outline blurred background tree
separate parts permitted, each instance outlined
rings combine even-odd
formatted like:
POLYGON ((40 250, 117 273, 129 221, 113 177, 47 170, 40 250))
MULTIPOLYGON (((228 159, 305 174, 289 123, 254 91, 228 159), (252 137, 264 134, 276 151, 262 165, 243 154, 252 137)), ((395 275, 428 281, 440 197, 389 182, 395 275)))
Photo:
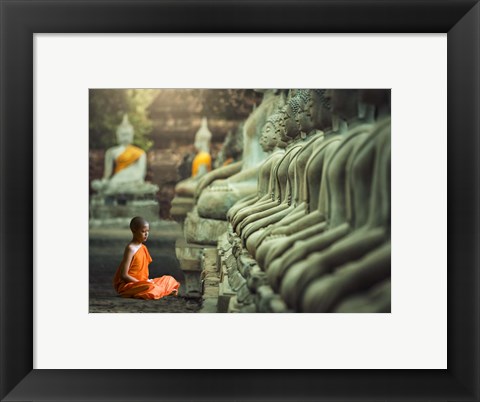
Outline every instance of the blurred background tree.
POLYGON ((193 143, 193 138, 203 116, 208 117, 209 127, 213 135, 212 142, 222 142, 228 131, 235 131, 241 121, 247 118, 255 106, 260 103, 262 96, 251 89, 90 89, 89 94, 89 127, 90 149, 106 149, 116 144, 116 129, 121 122, 124 114, 128 113, 129 119, 135 130, 134 144, 147 151, 153 148, 169 148, 193 143))
POLYGON ((89 131, 90 149, 105 149, 116 144, 116 131, 118 126, 121 122, 124 114, 127 113, 131 124, 133 125, 135 131, 134 144, 147 151, 153 146, 153 142, 150 137, 152 130, 152 122, 148 115, 148 108, 158 94, 158 90, 152 89, 91 89, 89 92, 89 131))

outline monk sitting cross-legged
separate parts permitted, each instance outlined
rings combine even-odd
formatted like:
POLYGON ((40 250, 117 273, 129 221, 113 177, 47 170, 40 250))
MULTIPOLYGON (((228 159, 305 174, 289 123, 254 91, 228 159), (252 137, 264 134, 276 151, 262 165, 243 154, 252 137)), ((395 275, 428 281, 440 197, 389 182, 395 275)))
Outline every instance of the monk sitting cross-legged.
POLYGON ((172 295, 177 295, 180 284, 171 276, 167 275, 158 278, 148 279, 149 273, 148 266, 152 260, 147 248, 143 243, 147 240, 149 232, 149 225, 147 221, 140 217, 134 217, 130 223, 130 228, 133 234, 132 239, 126 247, 122 261, 117 270, 113 280, 113 285, 117 293, 123 297, 127 297, 145 299, 159 299, 165 296, 172 295))

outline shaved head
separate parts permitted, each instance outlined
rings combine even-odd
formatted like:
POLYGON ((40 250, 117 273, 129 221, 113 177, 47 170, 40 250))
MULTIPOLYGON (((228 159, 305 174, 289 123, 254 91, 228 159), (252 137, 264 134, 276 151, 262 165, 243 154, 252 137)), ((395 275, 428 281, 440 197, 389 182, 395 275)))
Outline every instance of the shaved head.
POLYGON ((148 225, 148 223, 144 218, 137 216, 132 219, 130 223, 130 229, 133 231, 135 231, 145 226, 146 225, 148 225))

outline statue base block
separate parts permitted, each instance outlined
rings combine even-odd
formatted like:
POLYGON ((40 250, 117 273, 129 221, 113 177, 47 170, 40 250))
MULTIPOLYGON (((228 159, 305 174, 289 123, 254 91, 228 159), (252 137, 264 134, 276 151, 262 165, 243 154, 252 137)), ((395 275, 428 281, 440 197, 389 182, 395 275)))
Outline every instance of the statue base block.
POLYGON ((195 208, 192 212, 188 213, 184 225, 184 232, 187 242, 208 245, 216 245, 219 236, 226 232, 229 222, 220 220, 201 218, 195 208))
POLYGON ((160 210, 158 202, 152 199, 138 199, 141 197, 136 197, 137 199, 132 199, 132 197, 127 195, 108 196, 103 196, 97 195, 92 197, 90 204, 90 219, 99 220, 106 220, 120 218, 132 218, 136 216, 142 216, 148 221, 155 221, 159 219, 160 210))
POLYGON ((187 214, 193 209, 194 205, 194 201, 193 197, 183 197, 175 196, 173 199, 171 204, 170 215, 175 221, 179 222, 183 222, 185 219, 187 214))

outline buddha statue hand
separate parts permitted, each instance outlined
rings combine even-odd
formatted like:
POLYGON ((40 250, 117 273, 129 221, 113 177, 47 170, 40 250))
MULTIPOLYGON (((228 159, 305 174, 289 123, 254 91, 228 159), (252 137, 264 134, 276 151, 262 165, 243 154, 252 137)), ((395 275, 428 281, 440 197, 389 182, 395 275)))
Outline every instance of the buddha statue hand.
POLYGON ((247 279, 247 285, 250 290, 256 294, 257 290, 260 286, 267 285, 268 283, 267 277, 265 272, 264 272, 256 265, 251 268, 249 275, 247 279))
POLYGON ((100 192, 106 187, 108 183, 108 179, 99 179, 97 180, 93 180, 91 183, 92 190, 93 189, 97 191, 100 192))
POLYGON ((222 185, 217 185, 211 186, 207 188, 207 191, 218 192, 230 192, 234 190, 228 184, 224 184, 222 185))
POLYGON ((232 244, 232 255, 236 258, 242 253, 243 249, 242 243, 240 238, 236 237, 238 238, 234 238, 234 242, 232 244))

